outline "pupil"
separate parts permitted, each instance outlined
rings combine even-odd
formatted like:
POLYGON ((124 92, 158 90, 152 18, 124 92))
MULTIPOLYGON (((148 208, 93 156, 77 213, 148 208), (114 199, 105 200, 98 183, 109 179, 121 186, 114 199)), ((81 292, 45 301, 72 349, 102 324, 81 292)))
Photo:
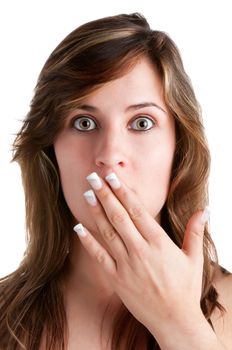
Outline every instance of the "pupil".
POLYGON ((85 128, 89 127, 90 123, 89 120, 85 120, 83 121, 82 122, 82 126, 85 128))
POLYGON ((144 120, 140 121, 139 120, 139 124, 141 128, 147 127, 146 126, 147 122, 144 120))

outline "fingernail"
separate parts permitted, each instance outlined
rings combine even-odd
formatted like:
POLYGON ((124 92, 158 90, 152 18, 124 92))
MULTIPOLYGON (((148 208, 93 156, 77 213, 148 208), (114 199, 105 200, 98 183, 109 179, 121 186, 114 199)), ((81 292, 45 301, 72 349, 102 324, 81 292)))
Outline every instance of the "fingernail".
POLYGON ((109 183, 112 188, 117 189, 121 187, 120 181, 119 180, 116 174, 114 173, 110 173, 112 174, 107 175, 105 178, 108 183, 109 183))
POLYGON ((209 221, 210 215, 210 210, 208 206, 206 206, 204 210, 200 219, 201 223, 204 224, 209 221))
POLYGON ((89 190, 84 193, 83 194, 85 198, 90 205, 95 206, 97 204, 97 200, 95 194, 93 190, 89 190))
POLYGON ((81 237, 85 237, 87 234, 85 230, 84 229, 83 225, 80 223, 78 224, 73 228, 76 233, 81 237))
POLYGON ((95 190, 99 190, 102 186, 102 184, 101 180, 96 172, 94 172, 92 173, 86 177, 87 180, 90 184, 95 190))

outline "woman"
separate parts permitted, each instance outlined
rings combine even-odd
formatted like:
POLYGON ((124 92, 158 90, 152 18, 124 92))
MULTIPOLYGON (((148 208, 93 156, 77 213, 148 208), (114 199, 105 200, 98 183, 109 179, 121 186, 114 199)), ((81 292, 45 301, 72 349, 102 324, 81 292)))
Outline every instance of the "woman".
POLYGON ((230 332, 232 312, 230 292, 232 283, 231 274, 222 272, 218 266, 215 248, 208 232, 207 187, 210 158, 201 119, 199 106, 175 44, 165 33, 151 30, 144 17, 137 13, 104 18, 82 25, 65 38, 52 53, 41 71, 28 114, 14 144, 14 160, 20 164, 25 192, 28 244, 25 256, 19 268, 0 282, 0 349, 22 349, 115 349, 212 350, 230 349, 232 338, 230 332), (220 329, 224 321, 225 329, 220 329))

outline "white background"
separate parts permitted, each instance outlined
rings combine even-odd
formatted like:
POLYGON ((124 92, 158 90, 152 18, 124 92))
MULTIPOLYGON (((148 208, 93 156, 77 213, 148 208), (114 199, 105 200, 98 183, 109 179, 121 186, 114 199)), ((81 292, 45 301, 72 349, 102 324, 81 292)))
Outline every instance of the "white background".
POLYGON ((49 54, 66 35, 82 23, 105 16, 122 13, 141 12, 147 19, 153 29, 162 30, 168 33, 177 44, 181 52, 187 72, 190 76, 198 99, 202 107, 205 126, 212 156, 212 164, 210 182, 210 197, 211 217, 210 226, 213 238, 218 249, 219 261, 225 267, 232 271, 231 236, 231 205, 232 191, 231 186, 232 172, 231 168, 232 134, 231 90, 232 74, 232 42, 231 38, 232 28, 230 0, 212 1, 188 1, 142 0, 93 1, 85 2, 76 0, 54 1, 10 0, 1 2, 0 9, 0 61, 0 94, 1 102, 0 151, 0 215, 1 220, 0 241, 0 277, 14 270, 18 265, 22 257, 25 246, 24 207, 24 201, 19 169, 17 164, 10 164, 11 155, 10 148, 14 138, 13 134, 17 132, 21 124, 19 120, 27 113, 35 84, 39 73, 49 54))

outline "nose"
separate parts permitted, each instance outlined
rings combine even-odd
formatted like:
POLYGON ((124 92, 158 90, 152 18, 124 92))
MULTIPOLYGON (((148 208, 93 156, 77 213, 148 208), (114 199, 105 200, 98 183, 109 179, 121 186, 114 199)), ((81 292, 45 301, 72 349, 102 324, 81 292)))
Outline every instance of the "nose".
POLYGON ((101 139, 99 140, 95 149, 95 163, 97 167, 102 168, 106 168, 115 169, 115 170, 119 167, 125 167, 128 161, 126 156, 126 152, 128 155, 128 148, 126 145, 125 140, 115 132, 104 136, 102 135, 101 139))

